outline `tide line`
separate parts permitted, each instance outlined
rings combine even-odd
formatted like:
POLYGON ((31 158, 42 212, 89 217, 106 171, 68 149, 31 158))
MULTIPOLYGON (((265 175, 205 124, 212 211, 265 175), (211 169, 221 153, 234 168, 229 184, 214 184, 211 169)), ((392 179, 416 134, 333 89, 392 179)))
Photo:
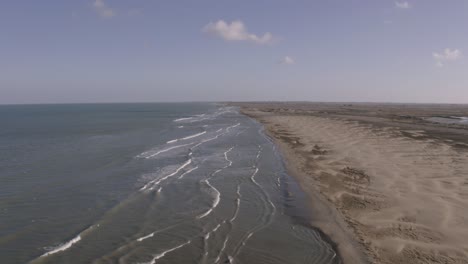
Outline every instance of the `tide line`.
POLYGON ((141 191, 148 190, 146 189, 152 190, 159 184, 163 181, 177 174, 181 170, 190 164, 191 164, 192 160, 193 159, 189 159, 172 173, 165 176, 159 179, 148 182, 145 186, 144 186, 139 190, 141 191))
POLYGON ((79 242, 82 238, 81 236, 85 233, 95 227, 92 225, 78 234, 77 236, 66 242, 45 253, 38 258, 40 258, 49 256, 55 254, 59 252, 64 251, 70 248, 75 244, 79 242))
POLYGON ((204 181, 215 193, 215 198, 212 205, 210 209, 209 209, 204 213, 196 217, 197 219, 201 219, 207 216, 216 208, 220 201, 220 198, 221 194, 215 187, 210 184, 209 180, 204 180, 204 181))
POLYGON ((171 144, 176 142, 190 139, 206 134, 206 131, 202 131, 204 132, 197 133, 192 135, 177 139, 171 140, 166 142, 167 144, 171 144))

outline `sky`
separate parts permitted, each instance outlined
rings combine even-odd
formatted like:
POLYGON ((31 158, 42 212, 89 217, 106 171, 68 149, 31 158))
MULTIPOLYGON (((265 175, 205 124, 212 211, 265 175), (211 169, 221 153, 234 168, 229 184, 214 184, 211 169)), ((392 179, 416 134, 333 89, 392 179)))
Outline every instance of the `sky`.
POLYGON ((32 103, 132 102, 215 101, 296 101, 468 103, 468 0, 418 0, 398 1, 376 0, 239 0, 232 1, 206 0, 43 0, 6 0, 0 2, 0 104, 32 103))

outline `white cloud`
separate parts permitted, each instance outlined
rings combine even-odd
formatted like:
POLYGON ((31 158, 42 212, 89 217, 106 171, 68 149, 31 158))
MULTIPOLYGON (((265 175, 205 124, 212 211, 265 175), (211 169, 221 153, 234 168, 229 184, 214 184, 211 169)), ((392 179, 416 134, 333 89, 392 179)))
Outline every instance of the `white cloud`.
POLYGON ((290 65, 295 64, 295 60, 289 56, 286 56, 280 60, 280 64, 290 65))
POLYGON ((219 37, 227 41, 247 41, 259 44, 267 44, 272 42, 273 38, 272 34, 268 32, 263 34, 262 36, 258 36, 254 34, 249 33, 243 22, 239 20, 234 21, 229 24, 222 20, 220 20, 214 23, 212 21, 203 28, 203 32, 219 37))
POLYGON ((116 15, 115 11, 111 8, 107 6, 104 2, 104 0, 95 0, 93 4, 94 9, 95 9, 99 16, 103 17, 104 18, 110 18, 116 15))
POLYGON ((410 3, 405 1, 403 2, 397 2, 399 1, 395 2, 395 6, 398 8, 403 9, 410 9, 412 7, 410 3))
POLYGON ((445 48, 442 53, 435 52, 433 53, 433 57, 436 61, 436 66, 441 67, 443 66, 445 62, 455 61, 460 59, 462 57, 462 53, 460 50, 456 49, 453 50, 449 48, 445 48))

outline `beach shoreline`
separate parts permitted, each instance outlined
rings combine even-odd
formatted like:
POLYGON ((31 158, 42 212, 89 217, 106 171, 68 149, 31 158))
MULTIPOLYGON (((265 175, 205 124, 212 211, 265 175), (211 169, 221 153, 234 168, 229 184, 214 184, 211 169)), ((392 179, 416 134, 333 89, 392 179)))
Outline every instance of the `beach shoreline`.
POLYGON ((468 215, 458 210, 468 203, 468 184, 463 178, 463 172, 468 172, 468 141, 468 129, 463 126, 431 123, 424 121, 429 116, 467 115, 467 106, 426 106, 423 110, 421 106, 367 105, 356 105, 297 103, 237 103, 243 114, 255 119, 264 125, 266 134, 276 143, 284 159, 287 169, 308 196, 313 213, 311 224, 319 229, 333 241, 344 263, 468 263, 468 248, 462 241, 468 237, 468 224, 462 220, 468 215), (438 176, 445 171, 447 175, 438 176), (454 184, 447 183, 450 178, 454 184))

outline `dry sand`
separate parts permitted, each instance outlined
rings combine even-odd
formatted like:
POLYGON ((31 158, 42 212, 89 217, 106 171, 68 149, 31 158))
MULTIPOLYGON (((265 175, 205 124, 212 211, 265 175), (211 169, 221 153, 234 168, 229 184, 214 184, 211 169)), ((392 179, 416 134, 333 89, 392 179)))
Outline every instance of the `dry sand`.
POLYGON ((304 191, 310 195, 312 205, 323 215, 316 217, 313 223, 335 242, 345 263, 369 262, 374 263, 468 263, 468 127, 461 125, 442 125, 424 121, 427 116, 468 116, 468 106, 418 105, 336 104, 302 103, 249 103, 241 105, 244 113, 263 123, 269 133, 279 145, 289 168, 297 178, 304 191), (349 233, 359 243, 357 247, 349 237, 349 233), (359 250, 365 254, 364 258, 359 254, 359 250), (318 203, 321 198, 325 203, 318 203))

